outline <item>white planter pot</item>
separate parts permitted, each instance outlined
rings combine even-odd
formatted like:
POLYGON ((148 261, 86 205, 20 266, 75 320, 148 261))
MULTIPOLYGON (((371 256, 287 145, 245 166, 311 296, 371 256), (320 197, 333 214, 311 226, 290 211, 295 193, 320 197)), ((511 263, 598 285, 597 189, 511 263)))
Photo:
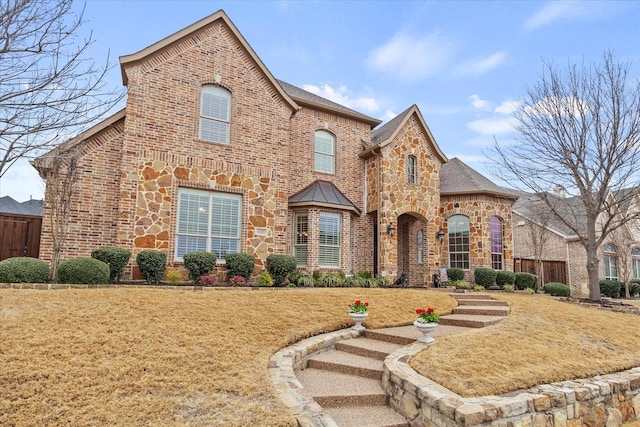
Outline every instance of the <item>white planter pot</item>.
POLYGON ((351 313, 349 312, 348 314, 355 323, 355 324, 352 328, 352 329, 360 331, 365 329, 366 328, 360 324, 367 318, 368 314, 369 313, 351 313))
POLYGON ((424 335, 417 340, 420 342, 427 343, 431 343, 435 341, 435 339, 429 335, 437 328, 438 324, 436 323, 421 323, 416 320, 413 325, 424 335))

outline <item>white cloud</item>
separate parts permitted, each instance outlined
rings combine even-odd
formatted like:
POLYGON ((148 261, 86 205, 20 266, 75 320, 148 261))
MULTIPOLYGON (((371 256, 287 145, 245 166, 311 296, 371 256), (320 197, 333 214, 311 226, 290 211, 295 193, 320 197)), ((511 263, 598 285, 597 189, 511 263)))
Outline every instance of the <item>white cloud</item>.
POLYGON ((476 132, 482 135, 496 135, 509 133, 514 131, 515 120, 511 118, 501 119, 488 118, 484 119, 479 119, 467 123, 467 127, 476 132))
POLYGON ((513 101, 510 100, 502 102, 499 106, 497 106, 494 111, 496 113, 502 114, 509 115, 518 110, 518 109, 522 103, 521 101, 513 101))
POLYGON ((469 99, 471 103, 474 108, 479 109, 485 109, 489 107, 489 102, 486 100, 481 99, 479 95, 475 94, 472 95, 467 98, 469 99))
POLYGON ((591 6, 590 2, 581 2, 573 0, 567 0, 563 1, 552 1, 548 3, 541 9, 527 20, 525 24, 525 29, 528 31, 532 31, 553 23, 554 21, 572 19, 590 14, 588 10, 591 6))
POLYGON ((372 97, 358 97, 352 98, 346 85, 342 85, 337 88, 335 88, 328 84, 324 84, 320 86, 308 84, 301 87, 305 90, 325 98, 342 105, 367 114, 376 114, 380 109, 378 101, 372 97))
POLYGON ((0 179, 0 196, 10 196, 19 202, 28 201, 31 197, 34 199, 42 199, 44 196, 44 184, 36 170, 30 165, 26 159, 21 159, 14 164, 0 179))
POLYGON ((387 109, 384 113, 382 118, 383 122, 387 122, 399 115, 391 110, 387 109))
POLYGON ((459 76, 474 75, 480 75, 488 72, 502 64, 507 57, 507 53, 504 51, 499 51, 487 57, 466 61, 458 65, 455 69, 454 73, 459 76))
POLYGON ((445 37, 436 32, 416 37, 402 33, 398 33, 387 42, 371 52, 367 61, 369 66, 376 70, 392 74, 402 79, 415 80, 420 80, 434 74, 446 66, 450 61, 455 49, 454 44, 445 37))
POLYGON ((524 108, 528 114, 533 114, 546 115, 552 117, 559 117, 563 116, 576 117, 581 117, 589 112, 589 105, 583 100, 573 97, 547 97, 539 101, 535 105, 524 108))

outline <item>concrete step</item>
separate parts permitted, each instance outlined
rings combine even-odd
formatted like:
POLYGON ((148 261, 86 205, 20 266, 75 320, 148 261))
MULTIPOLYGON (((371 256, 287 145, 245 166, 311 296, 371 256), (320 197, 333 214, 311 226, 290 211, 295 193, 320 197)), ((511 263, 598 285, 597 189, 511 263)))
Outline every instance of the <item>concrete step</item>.
POLYGON ((313 398, 321 407, 326 408, 348 406, 385 406, 387 403, 387 396, 382 388, 379 380, 311 368, 307 368, 299 373, 297 377, 304 388, 304 394, 313 398))
POLYGON ((494 306, 508 306, 508 303, 506 301, 491 299, 477 299, 461 299, 457 300, 459 306, 468 305, 494 306))
POLYGON ((308 367, 313 368, 370 378, 381 380, 383 371, 383 362, 378 360, 367 357, 349 353, 342 351, 337 350, 321 353, 310 358, 308 367))
POLYGON ((379 360, 384 360, 388 355, 402 346, 403 345, 364 337, 361 337, 342 341, 336 343, 336 349, 342 351, 367 357, 379 360))
POLYGON ((510 307, 482 305, 478 305, 476 306, 460 306, 456 307, 452 310, 452 314, 472 315, 485 316, 507 316, 510 311, 510 307))
POLYGON ((364 336, 369 339, 381 341, 396 344, 402 346, 413 343, 418 338, 414 338, 409 331, 416 329, 411 324, 410 328, 409 326, 394 328, 389 328, 374 330, 370 330, 368 329, 364 331, 364 336), (396 333, 395 329, 402 329, 402 333, 396 333))
POLYGON ((440 325, 458 326, 472 328, 481 328, 498 323, 506 317, 504 316, 469 315, 463 314, 453 314, 440 317, 440 325))
POLYGON ((363 406, 359 407, 330 408, 326 411, 340 427, 408 427, 409 423, 401 416, 386 406, 363 406))
POLYGON ((452 292, 448 294, 453 298, 457 300, 466 299, 474 299, 491 300, 495 299, 490 295, 486 294, 482 294, 474 292, 452 292))

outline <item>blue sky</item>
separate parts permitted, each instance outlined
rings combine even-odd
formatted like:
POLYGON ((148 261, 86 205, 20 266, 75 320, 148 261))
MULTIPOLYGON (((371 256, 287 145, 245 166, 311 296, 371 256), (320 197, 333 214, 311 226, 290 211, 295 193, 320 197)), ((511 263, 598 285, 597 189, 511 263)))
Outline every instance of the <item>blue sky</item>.
MULTIPOLYGON (((449 158, 457 157, 489 177, 485 152, 495 138, 504 143, 512 140, 512 112, 528 86, 538 81, 545 60, 557 64, 601 62, 603 51, 612 50, 617 61, 632 61, 631 76, 640 79, 640 1, 620 1, 257 1, 90 1, 86 2, 84 31, 96 40, 91 52, 97 62, 102 63, 109 50, 113 60, 136 52, 220 9, 224 10, 275 77, 318 94, 376 118, 387 121, 413 104, 417 104, 441 149, 449 158)), ((0 196, 9 195, 19 201, 42 197, 44 187, 35 170, 26 162, 20 162, 0 180, 0 196)), ((109 74, 109 86, 122 87, 120 69, 117 65, 109 74)))

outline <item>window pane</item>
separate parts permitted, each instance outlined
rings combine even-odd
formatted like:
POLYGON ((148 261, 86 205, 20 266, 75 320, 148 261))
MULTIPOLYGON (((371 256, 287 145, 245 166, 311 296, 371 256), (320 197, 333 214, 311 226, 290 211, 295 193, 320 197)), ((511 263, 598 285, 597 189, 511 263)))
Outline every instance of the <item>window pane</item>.
POLYGON ((306 266, 307 264, 308 250, 306 245, 302 245, 304 246, 294 246, 294 255, 296 259, 298 267, 299 266, 306 266))
POLYGON ((297 265, 302 266, 307 265, 307 260, 308 250, 307 246, 308 240, 308 216, 305 214, 296 214, 294 217, 294 255, 297 261, 297 265))
POLYGON ((219 260, 224 259, 225 255, 231 253, 239 253, 239 239, 233 239, 211 238, 211 252, 216 254, 219 260))
POLYGON ((213 86, 206 86, 202 88, 201 105, 201 116, 217 119, 223 121, 229 121, 230 109, 230 93, 221 88, 213 86))
POLYGON ((320 246, 319 251, 319 262, 321 267, 340 267, 340 247, 341 241, 340 237, 341 231, 341 218, 340 214, 321 212, 319 222, 319 242, 320 246))
POLYGON ((407 171, 408 177, 408 183, 413 184, 416 182, 416 158, 413 156, 409 156, 408 159, 408 167, 407 171))
POLYGON ((201 132, 200 139, 213 142, 228 143, 228 134, 229 124, 224 122, 220 122, 213 120, 205 118, 201 118, 200 124, 201 128, 201 132))
POLYGON ((212 212, 211 235, 219 237, 239 237, 240 233, 240 196, 213 196, 212 212))
POLYGON ((450 267, 468 269, 470 268, 469 257, 469 248, 470 244, 469 229, 469 220, 466 216, 460 215, 454 215, 447 220, 449 237, 449 253, 450 267))
POLYGON ((190 236, 178 235, 177 240, 177 244, 176 255, 178 258, 182 258, 184 254, 192 252, 206 251, 206 237, 198 237, 190 236))
POLYGON ((314 148, 314 170, 319 172, 334 173, 335 151, 335 138, 329 133, 322 131, 318 131, 315 133, 314 148))
POLYGON ((205 194, 197 192, 189 192, 185 191, 180 193, 179 202, 178 225, 178 233, 206 235, 208 230, 207 225, 209 214, 209 197, 205 194))
POLYGON ((419 263, 423 263, 423 243, 424 245, 423 238, 423 231, 419 230, 417 234, 417 246, 418 246, 417 250, 418 256, 417 254, 418 262, 419 263))
POLYGON ((494 216, 490 218, 490 235, 491 241, 492 263, 492 268, 499 270, 503 269, 502 257, 503 259, 503 239, 502 220, 499 218, 494 216))

